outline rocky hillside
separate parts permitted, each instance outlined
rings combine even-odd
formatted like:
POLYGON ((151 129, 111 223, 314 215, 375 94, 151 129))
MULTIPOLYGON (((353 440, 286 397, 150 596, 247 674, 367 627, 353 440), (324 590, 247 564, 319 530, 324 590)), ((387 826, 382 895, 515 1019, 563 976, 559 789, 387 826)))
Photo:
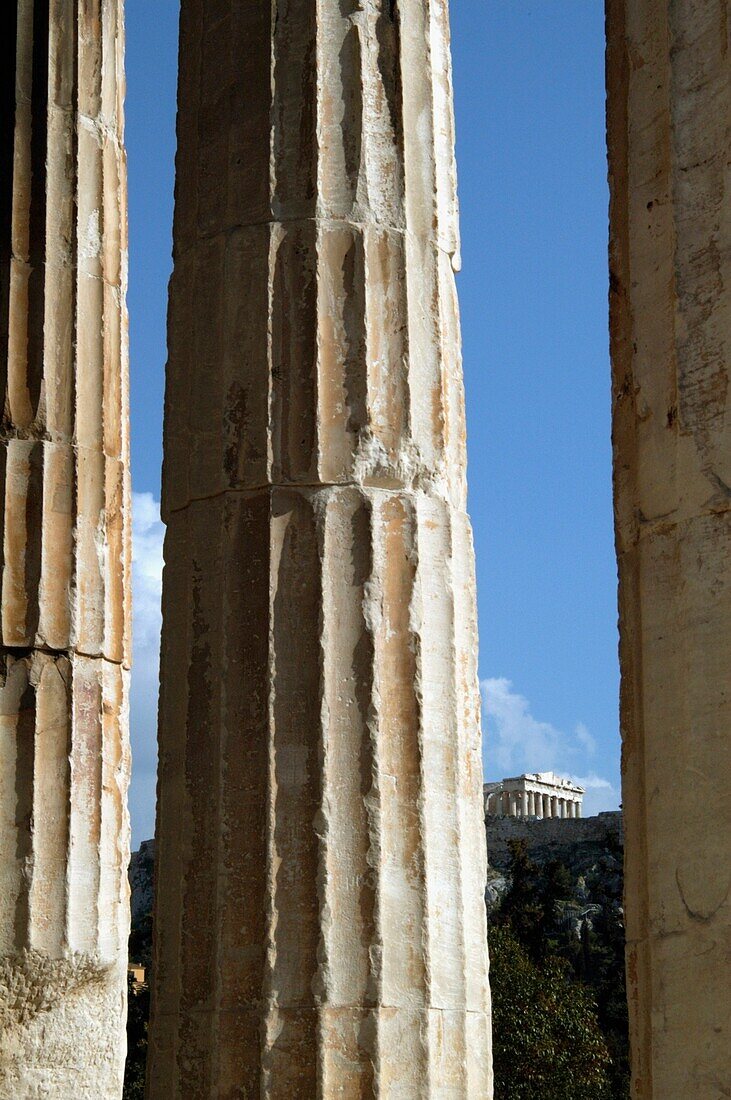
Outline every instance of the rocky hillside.
POLYGON ((510 865, 512 841, 524 841, 529 858, 541 868, 556 860, 567 868, 574 880, 585 879, 600 867, 608 892, 620 898, 622 891, 623 827, 621 811, 615 811, 581 819, 540 819, 487 815, 486 824, 489 869, 486 900, 490 908, 506 888, 506 874, 510 865))

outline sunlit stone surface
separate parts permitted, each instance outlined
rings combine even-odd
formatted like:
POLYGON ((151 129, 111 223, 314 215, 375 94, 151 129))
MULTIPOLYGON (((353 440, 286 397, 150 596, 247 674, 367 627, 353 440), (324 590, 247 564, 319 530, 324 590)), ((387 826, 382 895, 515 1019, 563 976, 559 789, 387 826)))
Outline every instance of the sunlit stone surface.
POLYGON ((154 1002, 149 1073, 151 1097, 459 1097, 480 1100, 491 1095, 474 575, 471 533, 465 510, 465 433, 458 315, 454 284, 458 239, 446 3, 337 0, 236 4, 182 0, 176 205, 165 433, 164 510, 166 521, 154 1002))
POLYGON ((3 63, 0 72, 0 356, 4 405, 0 433, 0 508, 2 512, 2 597, 0 682, 0 1096, 5 1100, 120 1097, 125 1046, 128 828, 126 797, 128 770, 128 493, 125 164, 122 146, 123 36, 121 3, 114 0, 50 3, 10 0, 0 14, 3 63))
POLYGON ((729 193, 731 86, 729 43, 730 12, 728 0, 608 0, 609 141, 612 200, 611 287, 616 531, 619 564, 628 985, 635 1098, 713 1100, 728 1093, 731 1076, 731 725, 731 427, 727 393, 731 343, 731 197, 729 193))

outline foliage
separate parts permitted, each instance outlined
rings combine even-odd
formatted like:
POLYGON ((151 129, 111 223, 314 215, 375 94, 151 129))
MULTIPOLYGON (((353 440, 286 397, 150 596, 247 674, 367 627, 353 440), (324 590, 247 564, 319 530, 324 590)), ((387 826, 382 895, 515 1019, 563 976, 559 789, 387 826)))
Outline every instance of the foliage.
POLYGON ((609 1052, 599 1029, 595 1005, 584 987, 570 980, 568 964, 557 958, 549 958, 541 966, 534 961, 509 928, 492 927, 490 931, 491 967, 491 985, 493 1001, 493 1046, 496 1100, 604 1100, 609 1097, 609 1052))
MULTIPOLYGON (((532 1073, 530 1052, 518 1055, 516 1042, 535 1043, 542 1059, 547 1058, 546 1012, 554 1015, 551 1025, 565 1027, 578 1043, 589 1043, 585 1053, 588 1065, 601 1056, 593 1040, 601 1036, 603 1085, 587 1093, 584 1078, 576 1073, 560 1084, 555 1080, 556 1093, 549 1091, 552 1086, 542 1085, 536 1095, 572 1100, 592 1096, 623 1100, 629 1096, 628 1032, 624 964, 624 932, 622 904, 621 847, 610 848, 585 879, 574 881, 566 866, 555 860, 542 867, 530 859, 525 841, 511 841, 510 886, 499 907, 491 915, 490 942, 494 956, 491 983, 495 1000, 494 1035, 496 1066, 496 1100, 520 1096, 529 1100, 533 1085, 527 1077, 517 1092, 508 1091, 518 1068, 532 1073), (517 967, 516 983, 533 981, 540 1010, 500 1001, 501 969, 517 967), (542 984, 556 984, 556 966, 563 975, 556 988, 565 1001, 565 1011, 541 994, 542 984), (581 1038, 571 1006, 581 1006, 587 1030, 581 1038), (513 1051, 501 1070, 500 1051, 513 1051), (515 1038, 515 1030, 524 1028, 521 1041, 515 1038)), ((562 1074, 561 1044, 553 1039, 548 1046, 553 1051, 545 1070, 562 1074)), ((504 988, 506 998, 512 988, 509 983, 504 988)))
POLYGON ((147 1053, 147 1036, 149 1012, 149 990, 146 985, 137 991, 131 976, 128 976, 127 1055, 124 1081, 123 1100, 144 1100, 146 1059, 147 1053))

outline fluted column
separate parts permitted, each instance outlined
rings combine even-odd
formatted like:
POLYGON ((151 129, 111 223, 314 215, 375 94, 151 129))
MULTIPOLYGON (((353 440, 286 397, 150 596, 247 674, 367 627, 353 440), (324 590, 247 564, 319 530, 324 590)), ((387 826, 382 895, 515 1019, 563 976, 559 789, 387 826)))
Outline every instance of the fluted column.
POLYGON ((729 185, 731 88, 729 0, 611 0, 608 6, 608 127, 611 193, 611 311, 615 516, 619 574, 621 701, 628 991, 634 1096, 639 1100, 709 1099, 729 1088, 731 1039, 731 599, 731 417, 727 375, 731 361, 731 229, 729 185))
POLYGON ((217 3, 182 0, 177 187, 165 432, 164 513, 166 519, 155 978, 149 1076, 150 1097, 490 1096, 482 801, 472 542, 465 506, 465 430, 454 270, 458 245, 446 4, 414 0, 361 4, 352 0, 217 3))
POLYGON ((2 595, 0 687, 0 1098, 120 1097, 125 1046, 128 826, 126 794, 129 765, 128 734, 128 475, 125 162, 122 145, 123 17, 121 0, 73 2, 10 0, 0 14, 3 65, 0 72, 0 369, 4 403, 0 436, 0 508, 2 512, 2 595))

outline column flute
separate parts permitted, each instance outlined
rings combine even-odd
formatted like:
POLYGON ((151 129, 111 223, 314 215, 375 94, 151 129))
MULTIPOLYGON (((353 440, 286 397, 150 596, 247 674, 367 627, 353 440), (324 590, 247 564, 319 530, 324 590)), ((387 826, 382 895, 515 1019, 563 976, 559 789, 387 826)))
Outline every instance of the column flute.
POLYGON ((166 522, 154 996, 149 1076, 150 1097, 409 1095, 485 1097, 491 1095, 477 652, 472 539, 465 507, 465 432, 455 271, 459 257, 446 3, 429 0, 309 0, 224 4, 182 0, 177 187, 165 429, 164 511, 166 522))
POLYGON ((128 824, 129 514, 126 289, 126 186, 123 142, 123 14, 121 0, 7 0, 0 15, 3 62, 0 73, 0 381, 4 399, 0 436, 0 513, 2 521, 0 700, 0 1096, 16 1099, 121 1096, 125 1043, 129 833, 128 824))

